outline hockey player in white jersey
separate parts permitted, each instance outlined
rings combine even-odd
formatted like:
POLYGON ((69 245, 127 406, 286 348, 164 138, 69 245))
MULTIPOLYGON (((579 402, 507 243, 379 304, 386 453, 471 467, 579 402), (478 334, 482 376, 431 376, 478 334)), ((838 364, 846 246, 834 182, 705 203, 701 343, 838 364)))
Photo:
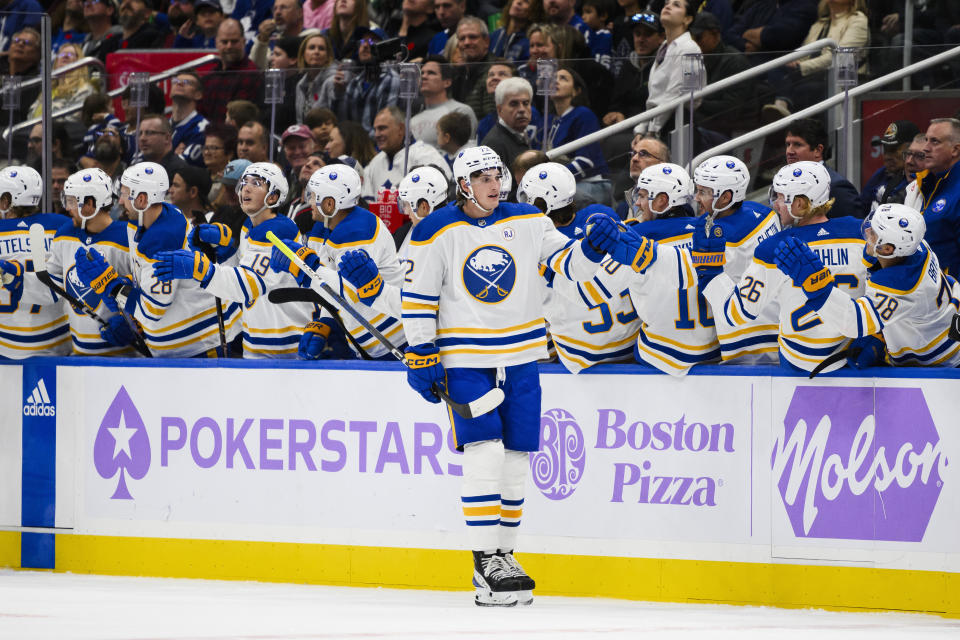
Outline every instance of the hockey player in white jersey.
MULTIPOLYGON (((552 340, 561 363, 573 374, 596 364, 631 360, 639 323, 628 292, 627 270, 607 256, 601 263, 601 267, 590 280, 575 283, 564 277, 557 278, 554 272, 541 264, 545 283, 544 311, 552 340)), ((517 193, 517 201, 531 204, 548 216, 559 231, 570 238, 582 239, 588 214, 575 208, 576 182, 571 172, 563 164, 548 162, 531 167, 524 176, 517 193)), ((617 221, 616 212, 608 207, 590 207, 595 212, 617 221)))
POLYGON ((415 228, 408 258, 412 265, 402 292, 403 326, 411 347, 407 348, 408 383, 429 402, 440 402, 433 385, 443 385, 457 403, 474 400, 498 385, 507 397, 499 408, 470 420, 451 413, 455 442, 464 450, 461 502, 473 555, 476 604, 508 606, 532 601, 533 582, 513 556, 522 513, 529 454, 539 448, 540 388, 536 361, 545 357, 547 344, 538 264, 546 265, 562 277, 589 281, 609 247, 616 244, 617 226, 608 216, 597 216, 584 241, 571 240, 555 229, 549 218, 528 204, 500 203, 502 161, 492 149, 482 146, 462 150, 453 162, 458 194, 456 205, 434 212, 415 228))
MULTIPOLYGON (((111 210, 113 205, 112 180, 101 169, 91 168, 82 170, 69 176, 64 185, 61 196, 64 208, 71 217, 71 221, 62 225, 56 233, 46 258, 46 270, 54 282, 74 298, 87 304, 94 312, 109 324, 105 327, 88 314, 65 303, 69 312, 69 322, 74 354, 85 355, 133 355, 134 329, 129 320, 106 306, 98 294, 79 279, 75 262, 78 248, 96 248, 115 268, 120 275, 129 276, 132 272, 132 263, 128 249, 128 222, 111 219, 111 210)), ((40 300, 49 299, 50 289, 34 277, 27 277, 24 289, 24 299, 40 300)))
POLYGON ((960 363, 960 344, 949 336, 951 320, 960 308, 955 280, 943 273, 935 254, 923 240, 926 230, 924 217, 913 208, 899 204, 883 204, 872 213, 862 224, 867 254, 876 259, 876 264, 868 270, 865 295, 853 297, 838 286, 838 282, 819 255, 795 239, 787 238, 779 243, 776 252, 776 264, 803 292, 823 323, 835 331, 855 339, 850 351, 850 363, 857 368, 883 364, 885 360, 896 366, 938 366, 957 367, 960 363))
POLYGON ((192 248, 158 253, 153 273, 163 282, 179 279, 192 279, 199 282, 201 288, 222 299, 242 303, 244 307, 241 319, 244 358, 296 358, 306 327, 311 320, 317 305, 305 302, 296 302, 279 305, 267 301, 266 292, 274 287, 296 287, 296 280, 288 273, 279 273, 269 269, 272 246, 265 233, 272 231, 278 238, 293 241, 299 240, 299 231, 294 221, 275 212, 286 199, 288 184, 279 166, 265 162, 257 162, 247 167, 235 187, 241 208, 247 216, 241 230, 238 247, 233 244, 231 228, 223 224, 201 224, 194 231, 199 242, 217 247, 219 264, 212 263, 207 255, 192 248))
MULTIPOLYGON (((768 308, 776 309, 779 315, 779 356, 782 367, 811 372, 824 360, 845 349, 849 340, 833 327, 824 323, 808 301, 804 292, 776 267, 774 253, 778 244, 789 237, 807 245, 828 265, 834 281, 855 296, 863 293, 867 264, 863 259, 863 243, 860 230, 860 221, 851 217, 827 218, 834 201, 830 197, 830 175, 821 163, 802 161, 782 167, 773 179, 770 199, 783 229, 755 248, 753 260, 737 282, 724 271, 712 278, 704 292, 715 313, 722 316, 724 323, 736 329, 749 326, 768 308)), ((841 359, 823 370, 831 371, 845 365, 841 359)))
MULTIPOLYGON (((121 176, 120 200, 128 215, 137 219, 137 226, 128 228, 129 251, 133 265, 133 277, 121 276, 98 250, 79 248, 76 256, 77 274, 83 284, 92 287, 111 310, 122 309, 137 320, 152 354, 159 357, 217 357, 226 355, 221 348, 214 297, 193 280, 162 282, 154 273, 153 266, 160 252, 187 248, 192 228, 178 208, 164 201, 169 182, 164 168, 157 163, 143 162, 127 168, 121 176)), ((225 306, 224 315, 226 341, 232 340, 238 331, 240 306, 237 302, 225 306)))
MULTIPOLYGON (((764 240, 780 230, 777 214, 765 205, 745 200, 750 178, 746 165, 736 157, 722 155, 710 158, 699 165, 694 172, 695 198, 701 214, 695 223, 692 250, 699 271, 706 269, 704 280, 699 287, 702 293, 711 274, 715 273, 708 261, 721 262, 724 272, 734 282, 738 282, 752 261, 755 248, 764 240)), ((722 362, 735 360, 737 364, 777 363, 777 309, 771 306, 763 310, 756 318, 741 326, 734 326, 726 322, 720 310, 712 308, 712 314, 721 348, 722 362)))
MULTIPOLYGON (((36 223, 44 227, 48 247, 57 229, 68 221, 60 214, 38 213, 42 192, 41 176, 29 166, 9 166, 0 171, 0 249, 0 271, 3 281, 0 291, 0 358, 20 359, 32 356, 49 356, 70 354, 71 348, 68 314, 60 298, 44 287, 35 296, 28 295, 24 301, 24 273, 30 258, 29 227, 36 223)), ((28 289, 34 284, 43 287, 34 280, 27 284, 28 289)))
MULTIPOLYGON (((314 218, 316 222, 307 239, 306 246, 289 241, 285 243, 313 269, 322 264, 333 268, 345 252, 362 248, 376 263, 377 275, 354 291, 340 279, 326 283, 354 302, 378 297, 384 283, 400 286, 404 276, 392 237, 383 222, 371 212, 358 206, 362 181, 356 171, 348 165, 334 164, 319 169, 310 179, 307 189, 314 201, 314 218)), ((347 313, 340 313, 339 321, 349 333, 351 345, 359 357, 378 358, 392 358, 386 348, 347 313)), ((405 345, 402 325, 399 317, 380 312, 366 304, 356 306, 357 310, 387 338, 396 345, 405 345)), ((309 286, 309 280, 276 248, 271 256, 271 269, 291 272, 302 286, 309 286)), ((308 351, 305 357, 320 357, 319 347, 308 351)), ((319 337, 316 346, 323 346, 319 337)))

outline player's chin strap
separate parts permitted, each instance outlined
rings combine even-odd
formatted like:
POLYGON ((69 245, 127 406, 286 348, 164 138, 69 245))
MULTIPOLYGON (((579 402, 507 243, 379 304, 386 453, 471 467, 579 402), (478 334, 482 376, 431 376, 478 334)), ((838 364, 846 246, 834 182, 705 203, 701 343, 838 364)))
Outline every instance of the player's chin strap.
POLYGON ((731 208, 735 203, 733 199, 733 191, 728 189, 721 192, 713 197, 712 208, 715 215, 723 212, 731 208), (719 200, 727 190, 731 192, 731 201, 726 206, 722 208, 718 208, 717 204, 719 200))
MULTIPOLYGON (((472 186, 469 186, 469 191, 465 190, 461 188, 460 190, 467 200, 468 201, 473 203, 477 207, 486 215, 491 214, 496 208, 496 206, 492 208, 488 209, 479 204, 474 195, 473 192, 472 186)), ((468 186, 471 183, 468 180, 467 182, 468 186)), ((499 206, 499 200, 498 203, 499 206)))

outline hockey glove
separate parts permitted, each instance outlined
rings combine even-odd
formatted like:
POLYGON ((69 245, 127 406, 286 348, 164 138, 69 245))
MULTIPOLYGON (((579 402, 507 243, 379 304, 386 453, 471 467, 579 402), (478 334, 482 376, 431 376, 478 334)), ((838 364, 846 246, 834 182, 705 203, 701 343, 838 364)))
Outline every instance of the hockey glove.
POLYGON ((214 274, 214 268, 207 256, 200 252, 187 249, 179 249, 181 250, 157 252, 156 256, 157 260, 154 264, 154 276, 163 283, 176 279, 193 279, 199 282, 205 288, 214 274))
POLYGON ((104 297, 109 296, 117 285, 119 277, 116 271, 97 250, 92 248, 88 251, 83 247, 79 247, 75 253, 76 272, 81 281, 87 286, 91 287, 96 293, 104 297))
POLYGON ((4 287, 11 291, 21 289, 23 284, 23 266, 18 262, 14 260, 0 260, 0 273, 2 273, 2 283, 4 287))
POLYGON ((823 264, 819 257, 803 242, 793 236, 789 236, 779 243, 775 251, 775 262, 778 268, 792 280, 794 285, 802 290, 815 310, 819 310, 825 302, 835 284, 832 273, 823 264))
POLYGON ((108 324, 100 329, 101 338, 109 344, 114 346, 121 347, 131 344, 134 340, 134 332, 125 318, 121 314, 111 316, 108 320, 108 324))
POLYGON ((848 362, 853 368, 860 369, 882 365, 885 361, 886 351, 886 346, 883 340, 879 337, 875 335, 870 335, 855 339, 851 344, 849 348, 850 354, 848 358, 848 362))
POLYGON ((298 351, 299 358, 305 360, 315 360, 323 357, 323 352, 332 329, 332 325, 327 321, 318 321, 308 323, 305 327, 299 342, 298 351))
POLYGON ((638 234, 630 228, 619 234, 619 239, 610 254, 614 261, 630 266, 635 272, 642 273, 657 259, 657 243, 638 234))
MULTIPOLYGON (((310 278, 306 274, 302 273, 300 268, 275 247, 271 251, 271 257, 270 266, 272 270, 278 273, 287 272, 294 276, 299 286, 304 287, 310 287, 310 278)), ((283 240, 284 243, 312 269, 316 269, 320 264, 320 260, 315 251, 304 245, 302 245, 291 240, 283 240)))
POLYGON ((706 217, 700 217, 694 223, 694 229, 692 235, 691 257, 698 276, 699 287, 701 291, 718 275, 723 272, 725 261, 725 255, 726 241, 721 226, 715 223, 711 227, 708 234, 706 227, 706 217))
POLYGON ((199 224, 191 235, 191 247, 204 253, 204 246, 211 246, 216 248, 216 259, 218 263, 222 263, 230 258, 235 253, 237 246, 232 242, 233 234, 229 226, 221 223, 199 224))
POLYGON ((593 262, 599 262, 616 247, 620 233, 616 222, 608 215, 604 213, 595 213, 588 217, 586 224, 586 237, 580 242, 584 255, 593 262))
POLYGON ((445 370, 439 359, 439 349, 431 343, 409 346, 406 351, 404 362, 408 368, 407 379, 409 385, 430 403, 439 403, 441 399, 432 388, 436 385, 443 385, 445 381, 445 370))
POLYGON ((342 277, 355 288, 361 301, 369 307, 383 290, 383 281, 376 263, 363 249, 345 252, 341 257, 339 263, 339 271, 342 277))

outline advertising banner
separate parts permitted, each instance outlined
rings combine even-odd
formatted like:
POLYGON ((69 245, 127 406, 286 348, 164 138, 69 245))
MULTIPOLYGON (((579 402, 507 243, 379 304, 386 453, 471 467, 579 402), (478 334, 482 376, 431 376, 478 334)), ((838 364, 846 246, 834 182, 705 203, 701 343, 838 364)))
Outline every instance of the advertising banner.
MULTIPOLYGON (((151 74, 155 74, 215 52, 208 50, 132 50, 130 51, 118 51, 107 55, 106 64, 106 70, 108 78, 108 90, 126 87, 130 73, 137 72, 147 72, 151 74)), ((170 83, 172 79, 167 79, 158 84, 163 91, 167 105, 170 105, 170 83)), ((114 101, 116 115, 122 122, 126 117, 122 110, 119 98, 114 101)), ((205 65, 195 70, 201 76, 217 63, 212 63, 209 67, 205 65)))

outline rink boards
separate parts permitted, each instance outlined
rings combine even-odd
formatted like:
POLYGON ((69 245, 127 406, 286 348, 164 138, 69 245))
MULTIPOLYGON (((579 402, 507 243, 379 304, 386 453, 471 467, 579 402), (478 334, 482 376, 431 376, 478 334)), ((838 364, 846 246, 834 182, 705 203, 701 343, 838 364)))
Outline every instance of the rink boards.
MULTIPOLYGON (((583 595, 637 599, 927 611, 960 618, 960 474, 952 460, 960 460, 960 371, 873 371, 888 377, 790 377, 775 368, 710 367, 680 380, 615 365, 576 377, 551 364, 542 368, 541 450, 532 456, 518 554, 544 594, 583 595)), ((322 364, 183 361, 44 359, 0 368, 0 566, 94 573, 448 589, 468 588, 470 575, 459 504, 460 460, 444 407, 428 404, 406 386, 404 371, 392 364, 346 362, 322 364)))

